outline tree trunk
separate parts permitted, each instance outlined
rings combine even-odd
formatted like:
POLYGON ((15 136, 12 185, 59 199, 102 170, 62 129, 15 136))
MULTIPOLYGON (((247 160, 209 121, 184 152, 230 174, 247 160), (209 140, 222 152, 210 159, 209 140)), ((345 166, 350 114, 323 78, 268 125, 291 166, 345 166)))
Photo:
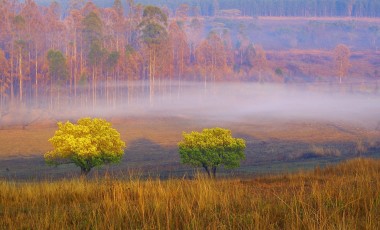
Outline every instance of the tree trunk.
POLYGON ((214 165, 212 168, 212 174, 213 178, 216 178, 216 169, 217 169, 214 165))
POLYGON ((95 67, 93 67, 92 72, 92 109, 94 112, 95 108, 95 96, 96 92, 95 85, 95 67))
POLYGON ((35 45, 35 102, 37 107, 39 107, 38 100, 38 58, 37 45, 35 45))
POLYGON ((87 177, 88 173, 90 172, 91 168, 89 169, 82 167, 81 168, 81 177, 87 177))
POLYGON ((54 110, 53 109, 53 94, 52 81, 52 77, 50 77, 50 111, 54 110))
POLYGON ((208 167, 208 166, 203 165, 203 167, 206 171, 209 177, 210 179, 211 177, 210 171, 208 167))
POLYGON ((152 59, 153 61, 152 54, 153 56, 152 51, 151 49, 149 52, 149 97, 150 105, 152 105, 152 97, 153 85, 152 87, 153 81, 153 72, 152 67, 153 63, 152 59))
POLYGON ((74 30, 74 41, 73 50, 73 54, 74 62, 73 60, 74 70, 73 68, 74 74, 73 72, 74 80, 74 103, 76 106, 77 102, 77 84, 76 86, 77 81, 76 76, 77 78, 77 38, 76 27, 74 30))
POLYGON ((22 104, 23 98, 23 81, 22 64, 22 50, 23 49, 19 48, 19 100, 22 104))
POLYGON ((339 82, 341 85, 342 81, 343 69, 343 64, 341 60, 340 64, 339 75, 339 82))
POLYGON ((10 95, 11 93, 10 98, 11 104, 13 104, 14 100, 14 87, 13 72, 14 74, 13 65, 14 61, 13 44, 12 47, 11 54, 10 61, 11 59, 10 63, 11 67, 10 68, 11 72, 10 70, 10 95))

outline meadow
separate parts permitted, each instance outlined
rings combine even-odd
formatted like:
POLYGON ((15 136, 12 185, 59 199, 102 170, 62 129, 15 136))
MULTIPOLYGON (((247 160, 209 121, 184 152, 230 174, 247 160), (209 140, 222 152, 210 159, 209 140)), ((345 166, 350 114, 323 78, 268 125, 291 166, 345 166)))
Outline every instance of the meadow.
POLYGON ((110 176, 88 179, 79 178, 50 181, 30 182, 0 181, 0 225, 2 229, 203 229, 380 229, 380 221, 380 160, 359 158, 323 168, 316 168, 312 171, 289 174, 219 179, 214 180, 206 178, 199 174, 194 179, 176 178, 162 180, 155 178, 142 179, 135 175, 114 178, 110 176))
MULTIPOLYGON (((337 162, 357 156, 378 157, 379 153, 379 133, 374 127, 370 128, 360 127, 342 123, 342 124, 311 121, 278 120, 271 118, 248 118, 244 120, 215 120, 190 117, 168 116, 164 117, 150 116, 145 117, 115 118, 108 119, 121 134, 122 139, 128 144, 121 164, 109 165, 94 169, 90 176, 103 175, 108 172, 117 175, 127 174, 131 171, 138 172, 144 177, 151 176, 157 176, 161 178, 193 176, 194 172, 193 168, 180 164, 177 143, 181 140, 183 131, 201 130, 206 127, 223 127, 231 129, 234 136, 243 138, 247 141, 246 159, 239 168, 232 170, 219 170, 220 176, 257 175, 272 173, 291 172, 306 169, 311 169, 318 165, 322 166, 337 162)), ((54 121, 50 123, 34 123, 25 127, 9 127, 0 130, 0 177, 12 180, 39 180, 77 177, 80 169, 72 165, 64 165, 53 167, 46 165, 43 158, 43 154, 52 148, 47 139, 53 136, 57 127, 54 121)))
MULTIPOLYGON (((357 100, 348 94, 343 94, 345 100, 334 100, 341 95, 330 92, 331 104, 324 98, 312 100, 312 90, 305 94, 289 91, 292 97, 284 97, 281 91, 270 91, 266 94, 254 94, 251 100, 246 100, 244 88, 239 88, 239 96, 222 98, 209 104, 198 104, 178 108, 174 105, 159 104, 162 110, 142 111, 139 115, 113 116, 106 117, 120 133, 127 146, 121 163, 94 169, 87 178, 80 178, 80 170, 73 165, 49 166, 44 163, 43 153, 51 149, 48 139, 55 133, 57 119, 53 116, 48 119, 31 119, 35 122, 0 127, 0 229, 218 229, 379 229, 380 223, 377 217, 380 213, 379 175, 380 171, 380 134, 376 116, 378 109, 366 95, 363 100, 357 100), (246 158, 239 168, 232 170, 218 169, 216 181, 206 178, 203 172, 180 164, 177 144, 182 138, 182 132, 198 131, 206 127, 222 127, 230 129, 235 137, 243 138, 247 141, 246 158), (317 116, 326 115, 325 119, 314 119, 315 111, 317 116), (221 101, 229 102, 227 107, 219 106, 221 101), (239 106, 232 107, 236 98, 240 102, 239 106), (268 94, 274 94, 273 100, 268 100, 268 94), (351 159, 359 156, 367 158, 351 159)), ((30 110, 25 116, 36 118, 34 111, 30 110)), ((185 100, 180 103, 187 105, 192 100, 185 100)))

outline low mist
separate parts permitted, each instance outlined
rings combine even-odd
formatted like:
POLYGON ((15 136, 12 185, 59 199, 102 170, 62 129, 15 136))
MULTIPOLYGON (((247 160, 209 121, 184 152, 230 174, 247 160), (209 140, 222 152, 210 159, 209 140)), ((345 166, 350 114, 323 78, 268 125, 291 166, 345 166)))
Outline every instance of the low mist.
POLYGON ((252 83, 216 83, 192 82, 160 83, 151 88, 143 82, 132 83, 108 87, 119 87, 119 91, 125 92, 112 101, 112 95, 100 94, 96 96, 96 104, 91 103, 91 94, 84 96, 84 92, 78 89, 78 101, 73 102, 73 98, 61 96, 59 103, 55 102, 58 98, 40 97, 38 105, 32 103, 25 105, 14 105, 3 111, 0 119, 1 127, 12 125, 27 125, 35 123, 49 121, 53 122, 70 120, 74 121, 79 118, 87 116, 109 118, 129 118, 147 116, 172 117, 180 117, 193 120, 237 122, 242 121, 253 121, 257 119, 271 119, 287 121, 308 121, 342 123, 362 126, 375 129, 379 125, 380 117, 380 93, 375 89, 354 87, 345 85, 309 85, 305 84, 295 85, 262 84, 252 83), (53 99, 55 101, 53 106, 49 106, 53 99))

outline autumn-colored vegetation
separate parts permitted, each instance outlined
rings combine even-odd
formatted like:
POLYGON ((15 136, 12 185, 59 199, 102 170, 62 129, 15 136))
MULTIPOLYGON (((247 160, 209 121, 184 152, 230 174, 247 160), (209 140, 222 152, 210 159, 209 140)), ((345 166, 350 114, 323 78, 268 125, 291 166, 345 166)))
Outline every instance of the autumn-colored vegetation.
POLYGON ((120 139, 120 133, 112 127, 110 123, 103 119, 95 118, 80 118, 76 125, 70 122, 62 123, 58 123, 58 129, 53 137, 49 139, 54 148, 52 151, 45 153, 44 157, 47 163, 54 165, 67 164, 74 164, 81 168, 82 175, 87 175, 91 170, 94 167, 109 163, 115 163, 120 162, 125 150, 125 142, 120 139))
POLYGON ((154 178, 143 180, 134 177, 117 179, 108 177, 91 180, 70 180, 38 182, 15 182, 1 180, 0 185, 0 226, 9 229, 31 228, 36 229, 78 229, 87 228, 110 229, 116 228, 133 229, 167 228, 174 229, 234 229, 238 228, 249 229, 378 229, 380 225, 378 217, 380 213, 380 161, 371 159, 356 159, 334 166, 319 168, 309 172, 252 178, 237 178, 214 180, 199 176, 194 179, 171 179, 163 181, 154 178))
MULTIPOLYGON (((305 18, 294 24, 278 26, 275 20, 265 20, 235 16, 229 18, 228 13, 217 7, 217 1, 204 3, 213 5, 213 18, 206 18, 195 15, 192 8, 187 5, 181 5, 171 11, 164 7, 147 6, 128 1, 127 7, 119 0, 115 0, 112 7, 99 8, 92 2, 71 1, 66 11, 62 10, 57 2, 45 6, 37 5, 34 0, 22 1, 1 0, 0 9, 0 115, 6 114, 16 105, 27 105, 33 108, 55 110, 68 105, 84 106, 94 108, 99 104, 112 106, 137 100, 144 96, 148 96, 152 104, 156 95, 169 94, 180 94, 183 81, 203 81, 206 89, 208 84, 218 81, 297 82, 325 80, 332 81, 348 76, 376 78, 379 74, 376 51, 380 34, 376 19, 370 19, 367 24, 357 20, 334 19, 328 20, 311 19, 305 18), (305 50, 293 58, 295 52, 288 49, 309 49, 310 46, 322 49, 315 53, 305 50), (357 60, 361 55, 356 53, 364 48, 372 58, 357 60), (339 53, 339 43, 351 43, 345 45, 348 50, 339 53), (339 36, 328 36, 335 31, 342 32, 339 36), (366 38, 360 39, 356 33, 365 34, 366 38), (330 37, 336 37, 338 41, 330 41, 330 37), (285 59, 280 50, 286 50, 285 59), (140 81, 141 85, 136 86, 136 81, 140 81), (353 40, 358 46, 352 46, 353 40), (174 87, 168 87, 175 81, 174 87)), ((350 2, 340 6, 339 15, 366 15, 361 8, 356 8, 356 3, 350 2)), ((313 15, 326 16, 319 8, 309 12, 300 10, 310 3, 298 4, 298 12, 313 15)), ((279 7, 273 15, 286 16, 295 16, 284 8, 279 7)), ((247 3, 239 1, 236 6, 241 7, 247 3)), ((326 9, 334 6, 329 3, 326 9)), ((338 8, 331 8, 331 13, 338 8)), ((226 2, 219 2, 227 6, 226 2)))

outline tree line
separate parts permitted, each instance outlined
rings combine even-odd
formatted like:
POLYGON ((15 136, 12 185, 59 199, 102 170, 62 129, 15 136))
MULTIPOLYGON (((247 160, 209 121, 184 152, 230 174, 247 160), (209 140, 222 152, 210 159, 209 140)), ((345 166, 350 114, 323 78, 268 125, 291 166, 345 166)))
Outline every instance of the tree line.
POLYGON ((217 15, 233 9, 239 10, 241 15, 248 16, 282 16, 331 17, 337 16, 356 17, 380 17, 380 0, 233 0, 235 1, 227 0, 158 0, 154 1, 148 0, 136 0, 137 3, 149 4, 153 4, 170 9, 170 11, 174 13, 179 6, 183 4, 188 5, 192 15, 213 16, 217 16, 217 15))
MULTIPOLYGON (((226 10, 232 14, 233 10, 238 10, 240 15, 249 16, 300 16, 313 17, 317 16, 324 17, 346 16, 347 17, 380 17, 380 0, 233 0, 171 0, 135 0, 136 3, 147 5, 154 5, 165 8, 170 13, 174 15, 177 9, 182 5, 188 5, 190 15, 194 16, 198 15, 205 16, 216 16, 219 14, 224 14, 226 10)), ((70 5, 74 2, 79 2, 84 0, 75 0, 65 1, 61 0, 64 9, 70 10, 70 5)), ((100 0, 92 0, 98 5, 102 7, 109 7, 112 3, 100 0)), ((48 5, 51 1, 47 0, 37 0, 37 2, 44 5, 48 5)))
POLYGON ((265 50, 259 45, 252 44, 243 31, 237 35, 237 42, 234 46, 229 30, 213 30, 204 38, 204 23, 201 18, 195 17, 189 18, 189 8, 183 5, 177 9, 175 18, 169 18, 165 8, 148 5, 135 4, 133 0, 127 1, 128 7, 124 7, 122 0, 115 0, 111 8, 98 8, 92 1, 70 1, 70 9, 64 18, 60 6, 56 1, 47 6, 38 6, 34 0, 21 1, 13 0, 0 0, 0 111, 5 111, 14 104, 25 104, 37 107, 60 108, 62 103, 78 105, 97 105, 100 101, 109 105, 115 105, 121 102, 128 102, 143 95, 149 95, 149 101, 153 101, 156 94, 173 90, 168 82, 176 82, 176 92, 181 92, 181 82, 189 80, 202 81, 206 89, 209 82, 248 78, 261 81, 267 68, 267 60, 265 50), (139 85, 133 82, 145 82, 139 85))

